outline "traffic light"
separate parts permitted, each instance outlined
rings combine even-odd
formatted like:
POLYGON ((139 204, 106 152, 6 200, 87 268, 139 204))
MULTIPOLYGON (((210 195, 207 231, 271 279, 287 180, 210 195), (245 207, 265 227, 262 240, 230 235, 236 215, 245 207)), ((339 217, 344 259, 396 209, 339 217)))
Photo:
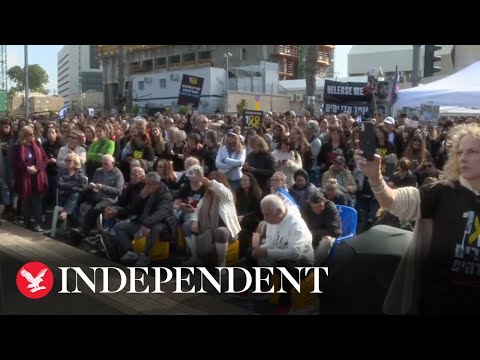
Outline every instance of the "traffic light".
POLYGON ((443 47, 436 45, 425 45, 424 62, 424 77, 428 77, 433 76, 435 72, 440 72, 441 70, 440 66, 434 66, 435 62, 440 61, 442 57, 438 56, 435 56, 435 51, 439 50, 443 47))

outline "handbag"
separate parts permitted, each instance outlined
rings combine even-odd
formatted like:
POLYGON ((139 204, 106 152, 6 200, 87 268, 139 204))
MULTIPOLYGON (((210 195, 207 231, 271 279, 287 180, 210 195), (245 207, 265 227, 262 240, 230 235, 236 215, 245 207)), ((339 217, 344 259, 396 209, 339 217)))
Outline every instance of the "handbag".
POLYGON ((214 251, 213 237, 213 233, 211 229, 207 229, 202 233, 197 235, 196 238, 196 248, 198 256, 204 256, 208 255, 214 251))

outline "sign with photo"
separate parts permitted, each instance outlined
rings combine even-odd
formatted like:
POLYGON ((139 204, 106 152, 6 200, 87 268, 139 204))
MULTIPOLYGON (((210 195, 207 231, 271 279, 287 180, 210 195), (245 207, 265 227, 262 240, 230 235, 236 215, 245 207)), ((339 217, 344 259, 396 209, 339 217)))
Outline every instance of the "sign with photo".
POLYGON ((177 103, 179 105, 184 105, 188 106, 190 105, 195 108, 198 108, 200 100, 202 90, 203 86, 204 78, 199 77, 185 74, 183 74, 182 81, 180 86, 180 90, 177 103))
POLYGON ((420 111, 419 120, 422 121, 426 122, 430 124, 437 124, 439 115, 439 106, 426 104, 421 104, 420 111))

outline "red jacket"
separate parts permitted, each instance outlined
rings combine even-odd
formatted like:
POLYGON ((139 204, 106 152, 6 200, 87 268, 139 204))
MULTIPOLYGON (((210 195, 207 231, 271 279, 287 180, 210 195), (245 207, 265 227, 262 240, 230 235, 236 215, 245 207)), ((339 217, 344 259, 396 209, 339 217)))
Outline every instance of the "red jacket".
POLYGON ((46 168, 48 159, 42 147, 36 142, 32 142, 31 146, 35 155, 36 161, 34 164, 37 167, 38 171, 35 175, 28 174, 27 169, 25 146, 22 144, 15 144, 13 151, 14 177, 14 191, 22 198, 28 198, 32 196, 32 179, 36 178, 36 193, 42 193, 47 190, 48 180, 46 172, 46 168))

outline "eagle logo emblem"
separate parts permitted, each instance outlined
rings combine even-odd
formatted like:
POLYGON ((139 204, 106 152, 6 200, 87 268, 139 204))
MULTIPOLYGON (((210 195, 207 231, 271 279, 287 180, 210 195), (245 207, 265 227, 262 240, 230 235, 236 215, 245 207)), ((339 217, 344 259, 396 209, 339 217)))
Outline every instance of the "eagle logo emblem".
POLYGON ((21 267, 17 274, 17 289, 25 296, 32 299, 38 299, 47 295, 53 287, 54 277, 53 279, 53 274, 50 268, 44 264, 39 262, 30 262, 21 267))

